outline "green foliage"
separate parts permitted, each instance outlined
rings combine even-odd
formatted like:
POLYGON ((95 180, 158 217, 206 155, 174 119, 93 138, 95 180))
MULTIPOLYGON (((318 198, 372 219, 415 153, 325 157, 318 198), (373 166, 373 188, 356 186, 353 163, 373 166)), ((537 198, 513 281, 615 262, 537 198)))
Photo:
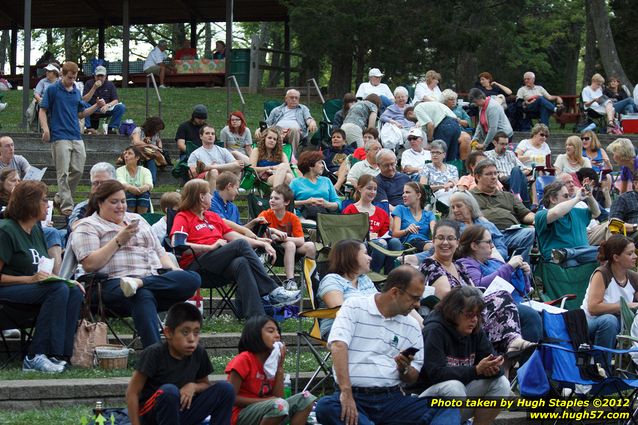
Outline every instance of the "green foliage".
POLYGON ((611 27, 619 57, 626 73, 629 79, 635 82, 638 78, 638 62, 635 61, 635 47, 638 43, 638 34, 635 30, 635 25, 638 20, 638 10, 636 7, 636 2, 632 0, 610 0, 610 6, 613 11, 610 21, 611 27))

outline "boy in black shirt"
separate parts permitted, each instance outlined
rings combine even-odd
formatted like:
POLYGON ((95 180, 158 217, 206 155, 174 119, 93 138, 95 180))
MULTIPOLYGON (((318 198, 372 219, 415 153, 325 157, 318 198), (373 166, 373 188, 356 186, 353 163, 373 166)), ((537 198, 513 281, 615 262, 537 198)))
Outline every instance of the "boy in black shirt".
POLYGON ((235 398, 234 388, 227 382, 209 383, 208 376, 213 370, 212 365, 204 348, 198 344, 202 320, 201 312, 193 305, 186 303, 177 303, 171 307, 167 315, 164 332, 166 337, 166 343, 158 343, 148 347, 143 351, 128 387, 126 395, 129 415, 132 425, 149 424, 166 425, 199 425, 209 414, 215 424, 230 424, 231 413, 235 398))

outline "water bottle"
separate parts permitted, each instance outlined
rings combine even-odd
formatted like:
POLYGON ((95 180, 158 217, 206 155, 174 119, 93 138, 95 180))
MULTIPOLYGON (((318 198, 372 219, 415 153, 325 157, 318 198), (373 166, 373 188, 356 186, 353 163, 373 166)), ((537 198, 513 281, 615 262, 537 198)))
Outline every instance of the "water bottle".
POLYGON ((284 399, 288 399, 292 394, 291 383, 291 379, 290 374, 285 374, 284 381, 284 399))

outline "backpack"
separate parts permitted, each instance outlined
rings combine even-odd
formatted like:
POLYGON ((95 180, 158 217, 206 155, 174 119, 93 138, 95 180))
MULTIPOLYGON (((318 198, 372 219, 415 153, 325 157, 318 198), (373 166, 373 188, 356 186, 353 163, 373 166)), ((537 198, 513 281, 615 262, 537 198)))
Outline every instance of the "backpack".
POLYGON ((133 121, 129 119, 123 122, 122 122, 119 128, 119 134, 122 135, 131 136, 132 133, 137 126, 133 121))

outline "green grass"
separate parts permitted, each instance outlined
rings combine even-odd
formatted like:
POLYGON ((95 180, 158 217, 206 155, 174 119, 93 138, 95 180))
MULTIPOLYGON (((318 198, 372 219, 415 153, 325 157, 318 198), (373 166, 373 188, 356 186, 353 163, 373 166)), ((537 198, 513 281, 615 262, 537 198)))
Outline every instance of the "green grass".
POLYGON ((77 405, 61 408, 36 409, 17 412, 11 411, 0 411, 0 424, 23 425, 80 425, 83 417, 89 418, 92 413, 92 409, 95 405, 77 405))
MULTIPOLYGON (((226 88, 170 88, 161 90, 160 94, 162 98, 162 117, 167 128, 162 132, 164 140, 172 140, 179 124, 189 119, 194 105, 203 103, 208 109, 208 122, 212 124, 219 130, 225 126, 227 121, 226 108, 226 88)), ((4 101, 10 105, 0 114, 0 130, 5 131, 20 131, 19 127, 22 122, 22 91, 12 90, 4 93, 4 101)), ((126 105, 127 110, 124 119, 133 119, 136 124, 141 125, 146 118, 145 95, 145 88, 118 89, 119 100, 126 105)), ((273 99, 273 97, 260 94, 253 94, 243 93, 246 104, 244 110, 248 125, 253 132, 258 126, 258 122, 263 119, 263 105, 264 101, 273 99)), ((303 98, 302 103, 309 107, 317 122, 322 118, 321 106, 319 101, 313 101, 308 105, 303 98)), ((149 103, 149 116, 158 115, 157 100, 151 92, 149 103)), ((241 110, 241 104, 238 96, 234 93, 231 97, 231 110, 241 110)), ((283 100, 283 94, 279 98, 283 100)))

